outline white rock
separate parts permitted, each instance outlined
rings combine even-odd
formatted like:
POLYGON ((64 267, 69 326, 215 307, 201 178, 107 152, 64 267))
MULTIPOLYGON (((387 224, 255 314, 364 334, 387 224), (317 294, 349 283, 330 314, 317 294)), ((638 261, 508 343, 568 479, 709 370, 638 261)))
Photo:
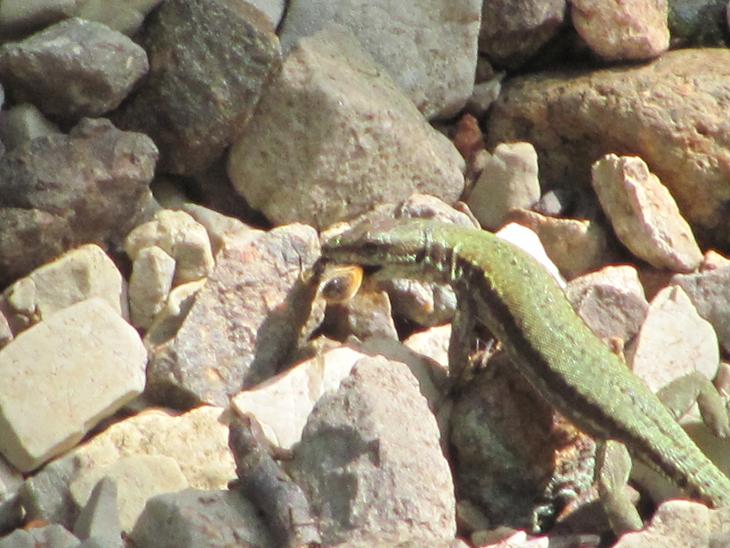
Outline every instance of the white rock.
POLYGON ((160 210, 155 215, 153 220, 138 226, 128 234, 125 243, 125 250, 132 260, 136 260, 138 254, 144 247, 158 246, 174 259, 176 263, 174 285, 197 280, 207 276, 213 270, 214 262, 209 238, 206 229, 188 214, 182 211, 160 210))
POLYGON ((192 305, 196 294, 205 284, 207 280, 204 279, 177 286, 171 291, 165 304, 155 318, 146 334, 144 341, 149 348, 153 348, 172 338, 184 320, 192 305))
POLYGON ((151 324, 156 314, 161 311, 165 304, 172 285, 175 272, 175 260, 163 250, 155 245, 140 250, 134 262, 129 287, 130 314, 133 325, 139 328, 147 329, 151 324))
POLYGON ((97 467, 80 474, 69 486, 71 495, 78 506, 83 507, 87 502, 94 487, 99 480, 107 476, 115 481, 118 489, 117 500, 120 523, 123 531, 130 532, 149 498, 162 493, 179 491, 188 487, 188 482, 175 459, 161 455, 134 455, 121 458, 108 466, 97 467))
POLYGON ((538 236, 530 229, 519 224, 513 223, 506 225, 496 233, 497 236, 511 243, 524 250, 539 262, 556 280, 561 287, 565 287, 566 283, 562 277, 558 269, 548 256, 538 236))
POLYGON ((87 244, 68 252, 53 261, 38 268, 30 274, 11 285, 3 293, 8 321, 15 332, 45 319, 71 305, 93 297, 101 298, 119 315, 123 315, 127 308, 122 306, 123 294, 123 284, 122 277, 115 265, 102 249, 93 244, 87 244))
POLYGON ((101 299, 93 298, 68 307, 22 333, 0 351, 0 450, 12 464, 26 473, 71 448, 102 419, 111 415, 144 390, 147 354, 137 332, 101 299))

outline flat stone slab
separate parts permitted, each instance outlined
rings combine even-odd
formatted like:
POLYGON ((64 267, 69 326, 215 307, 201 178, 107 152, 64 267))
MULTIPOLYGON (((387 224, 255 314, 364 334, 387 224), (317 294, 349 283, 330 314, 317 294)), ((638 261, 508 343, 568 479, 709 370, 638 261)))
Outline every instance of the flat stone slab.
POLYGON ((103 300, 94 297, 69 307, 22 333, 0 351, 0 452, 17 468, 23 472, 31 471, 47 461, 71 448, 102 419, 109 416, 144 390, 147 353, 136 331, 103 300))

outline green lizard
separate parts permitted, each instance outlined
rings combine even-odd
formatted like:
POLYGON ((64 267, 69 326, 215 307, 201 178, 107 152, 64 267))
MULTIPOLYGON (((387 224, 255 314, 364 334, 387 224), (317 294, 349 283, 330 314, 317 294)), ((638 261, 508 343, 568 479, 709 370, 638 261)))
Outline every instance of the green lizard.
MULTIPOLYGON (((458 305, 449 352, 450 374, 459 375, 457 362, 464 363, 464 345, 454 342, 478 322, 486 326, 502 344, 518 370, 543 398, 577 426, 597 439, 623 444, 632 455, 664 475, 688 494, 712 507, 730 506, 730 480, 701 452, 654 393, 598 338, 575 312, 557 282, 526 252, 490 233, 427 220, 402 220, 355 228, 331 238, 323 244, 323 262, 379 267, 378 276, 407 278, 451 284, 457 293, 458 305)), ((622 529, 640 528, 641 522, 637 513, 617 528, 622 529)))

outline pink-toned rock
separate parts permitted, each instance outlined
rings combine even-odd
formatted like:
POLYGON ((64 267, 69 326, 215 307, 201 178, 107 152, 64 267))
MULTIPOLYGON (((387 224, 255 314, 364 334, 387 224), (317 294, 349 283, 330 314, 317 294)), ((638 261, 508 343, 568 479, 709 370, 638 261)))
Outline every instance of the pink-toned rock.
POLYGON ((656 57, 668 49, 670 35, 667 23, 668 11, 668 0, 571 0, 571 13, 573 25, 592 50, 606 60, 644 60, 656 57))

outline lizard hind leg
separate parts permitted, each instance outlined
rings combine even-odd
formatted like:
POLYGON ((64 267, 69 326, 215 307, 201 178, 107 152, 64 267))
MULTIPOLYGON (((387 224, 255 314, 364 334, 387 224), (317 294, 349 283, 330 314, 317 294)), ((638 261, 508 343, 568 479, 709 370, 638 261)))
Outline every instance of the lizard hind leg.
POLYGON ((644 526, 642 520, 630 496, 627 484, 631 471, 631 458, 625 446, 617 441, 608 440, 598 443, 596 458, 596 477, 599 496, 611 528, 618 537, 624 533, 639 530, 644 526))

